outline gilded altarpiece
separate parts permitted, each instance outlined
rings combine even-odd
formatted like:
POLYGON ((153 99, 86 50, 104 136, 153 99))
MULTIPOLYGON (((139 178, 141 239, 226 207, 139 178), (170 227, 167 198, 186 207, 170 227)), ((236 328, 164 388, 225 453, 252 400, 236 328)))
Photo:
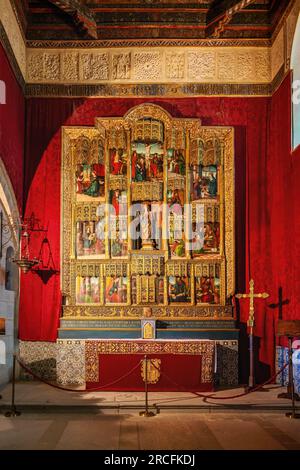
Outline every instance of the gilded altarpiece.
POLYGON ((144 104, 131 109, 123 118, 96 118, 95 127, 63 127, 62 162, 61 234, 62 244, 61 256, 62 290, 64 296, 63 319, 134 320, 141 318, 145 307, 151 307, 153 317, 159 320, 233 320, 233 314, 230 299, 235 290, 234 228, 234 128, 202 126, 199 119, 174 119, 158 105, 144 104))

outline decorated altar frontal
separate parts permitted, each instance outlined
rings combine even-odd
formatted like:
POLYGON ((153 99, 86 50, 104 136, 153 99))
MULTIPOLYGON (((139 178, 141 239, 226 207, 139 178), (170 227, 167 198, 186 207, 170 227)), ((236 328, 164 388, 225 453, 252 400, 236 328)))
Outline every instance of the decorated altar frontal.
MULTIPOLYGON (((159 385, 165 385, 165 390, 185 390, 192 389, 188 372, 193 363, 195 377, 202 380, 197 382, 197 387, 200 383, 201 390, 208 389, 212 386, 212 382, 202 382, 203 377, 207 377, 208 369, 212 375, 208 378, 213 380, 213 385, 234 386, 238 385, 238 340, 234 339, 206 340, 139 340, 127 339, 122 340, 65 339, 59 339, 55 342, 19 341, 19 352, 20 358, 35 375, 45 380, 56 382, 63 386, 86 386, 91 387, 93 382, 97 384, 97 389, 101 379, 103 385, 115 381, 105 378, 101 375, 105 368, 114 363, 114 369, 118 371, 118 376, 113 370, 108 372, 111 378, 114 372, 116 379, 127 374, 135 366, 136 384, 141 385, 142 381, 140 366, 136 367, 145 355, 152 358, 162 360, 161 354, 164 360, 161 364, 161 372, 169 376, 169 381, 161 381, 159 385), (214 364, 207 369, 204 375, 202 372, 212 360, 212 351, 213 347, 214 364), (169 363, 175 374, 170 373, 169 363), (100 367, 100 358, 104 360, 100 367)), ((122 383, 123 389, 130 386, 123 379, 122 383)), ((31 379, 30 375, 26 374, 22 378, 31 379)), ((129 382, 131 387, 134 382, 129 382)))
POLYGON ((86 340, 73 343, 65 340, 58 340, 59 346, 57 361, 57 382, 66 385, 75 380, 82 385, 85 384, 87 389, 99 388, 113 391, 120 390, 143 391, 145 386, 145 377, 146 357, 148 362, 147 379, 150 386, 149 390, 158 391, 209 391, 213 389, 216 364, 217 349, 214 341, 190 340, 191 341, 173 340, 164 341, 158 340, 86 340))

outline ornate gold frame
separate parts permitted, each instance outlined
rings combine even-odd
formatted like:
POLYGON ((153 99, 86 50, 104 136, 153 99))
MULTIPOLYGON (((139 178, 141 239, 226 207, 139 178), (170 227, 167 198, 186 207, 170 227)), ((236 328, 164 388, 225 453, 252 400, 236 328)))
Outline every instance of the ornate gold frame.
MULTIPOLYGON (((184 119, 172 118, 167 111, 156 105, 146 103, 133 108, 122 118, 96 118, 95 127, 62 127, 62 158, 61 211, 62 216, 61 231, 61 288, 68 302, 63 308, 63 318, 86 319, 135 319, 143 315, 143 305, 131 305, 131 276, 135 274, 159 275, 164 277, 164 304, 151 307, 156 318, 191 319, 232 319, 232 310, 228 300, 235 290, 234 195, 234 129, 230 127, 203 127, 199 119, 184 119), (134 198, 133 193, 137 190, 142 201, 144 192, 149 193, 148 183, 142 185, 137 189, 138 183, 131 183, 131 154, 130 150, 131 138, 140 119, 149 118, 163 123, 164 133, 164 149, 171 148, 174 144, 185 150, 186 169, 188 168, 192 152, 193 143, 197 138, 206 142, 216 138, 220 144, 221 171, 219 177, 219 201, 201 200, 203 206, 219 204, 220 229, 221 233, 220 254, 205 254, 193 259, 188 251, 183 259, 170 259, 164 242, 161 250, 135 252, 132 248, 130 239, 128 239, 128 257, 117 259, 109 258, 108 236, 105 241, 105 258, 97 259, 75 259, 74 223, 85 203, 76 201, 75 182, 75 147, 76 139, 84 137, 90 142, 97 140, 104 149, 105 176, 106 180, 105 200, 108 201, 109 190, 117 186, 127 188, 128 207, 134 198), (221 280, 220 305, 195 304, 195 277, 201 270, 203 265, 215 265, 220 264, 221 280), (79 272, 83 275, 99 275, 101 282, 100 304, 75 305, 76 276, 79 272), (127 304, 118 305, 104 304, 104 277, 126 275, 128 280, 127 304), (189 273, 191 285, 191 302, 187 304, 168 303, 168 278, 173 272, 182 275, 189 273), (114 145, 127 149, 127 176, 113 177, 109 176, 109 150, 114 145)), ((178 187, 186 184, 186 203, 189 202, 188 171, 184 181, 173 181, 169 184, 178 187)), ((86 210, 92 215, 96 201, 92 201, 86 210)), ((167 162, 165 158, 164 167, 164 175, 166 175, 167 162)), ((106 224, 108 224, 108 212, 106 208, 106 224)), ((166 191, 164 191, 164 202, 166 202, 166 191)), ((151 191, 156 191, 155 186, 155 182, 151 191)), ((169 185, 167 177, 164 184, 169 185)))

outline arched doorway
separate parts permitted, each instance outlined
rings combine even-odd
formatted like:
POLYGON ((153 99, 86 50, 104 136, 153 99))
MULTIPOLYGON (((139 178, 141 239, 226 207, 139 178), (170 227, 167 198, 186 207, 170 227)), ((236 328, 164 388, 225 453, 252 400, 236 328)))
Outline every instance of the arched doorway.
POLYGON ((0 350, 1 354, 0 367, 0 387, 10 380, 12 370, 13 354, 16 348, 17 339, 18 317, 19 283, 19 272, 12 261, 19 248, 18 234, 16 228, 20 223, 18 206, 12 186, 4 165, 0 157, 0 257, 0 318, 1 322, 0 337, 0 350))

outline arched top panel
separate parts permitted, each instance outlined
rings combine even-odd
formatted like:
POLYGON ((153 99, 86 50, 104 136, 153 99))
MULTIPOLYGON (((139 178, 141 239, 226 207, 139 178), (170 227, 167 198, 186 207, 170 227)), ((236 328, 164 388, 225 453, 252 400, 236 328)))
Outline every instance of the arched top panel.
POLYGON ((151 118, 157 120, 162 121, 168 129, 172 124, 173 119, 169 113, 160 106, 149 103, 145 103, 137 106, 129 110, 124 116, 124 120, 128 122, 135 122, 144 118, 151 118))

